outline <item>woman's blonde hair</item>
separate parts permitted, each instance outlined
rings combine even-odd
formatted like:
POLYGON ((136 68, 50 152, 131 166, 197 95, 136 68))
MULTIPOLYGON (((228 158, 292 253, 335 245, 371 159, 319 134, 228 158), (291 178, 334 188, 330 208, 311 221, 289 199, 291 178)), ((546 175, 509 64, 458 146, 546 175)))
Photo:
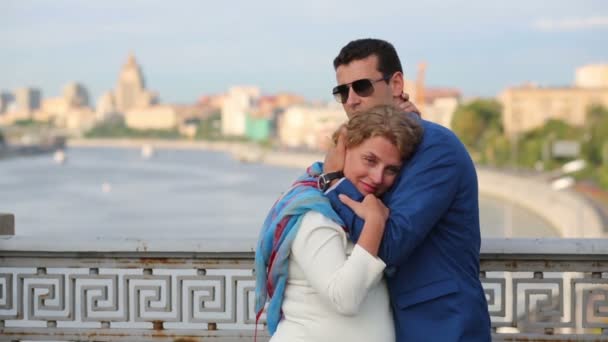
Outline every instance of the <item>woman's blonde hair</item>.
MULTIPOLYGON (((423 129, 418 117, 415 117, 391 106, 377 106, 369 110, 355 114, 344 126, 346 129, 345 144, 346 148, 350 148, 358 146, 367 139, 378 136, 384 137, 397 147, 402 159, 408 159, 413 153, 415 149, 422 139, 423 129)), ((339 128, 333 135, 333 142, 337 143, 340 132, 339 128)))

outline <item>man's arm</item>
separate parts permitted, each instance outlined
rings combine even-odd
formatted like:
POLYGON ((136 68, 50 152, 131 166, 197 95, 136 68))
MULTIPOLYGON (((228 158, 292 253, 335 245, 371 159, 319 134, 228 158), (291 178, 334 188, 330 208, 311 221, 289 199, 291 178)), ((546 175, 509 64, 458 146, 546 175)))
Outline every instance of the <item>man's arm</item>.
MULTIPOLYGON (((429 144, 422 144, 419 149, 403 170, 397 183, 392 190, 384 199, 390 213, 386 226, 383 239, 378 255, 389 266, 399 265, 424 239, 448 209, 454 199, 460 178, 462 156, 462 151, 454 145, 454 141, 449 139, 429 144)), ((349 181, 345 179, 333 190, 327 194, 333 206, 349 228, 352 240, 357 242, 364 222, 354 214, 353 210, 340 201, 338 194, 343 193, 356 200, 361 200, 361 195, 349 181)))

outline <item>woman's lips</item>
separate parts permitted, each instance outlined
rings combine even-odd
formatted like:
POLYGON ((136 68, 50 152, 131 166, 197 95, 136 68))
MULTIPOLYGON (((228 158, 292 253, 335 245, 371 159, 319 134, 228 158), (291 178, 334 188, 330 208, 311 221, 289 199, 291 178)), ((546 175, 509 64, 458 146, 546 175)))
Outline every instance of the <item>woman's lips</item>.
POLYGON ((360 183, 364 191, 364 192, 373 194, 377 191, 377 187, 375 187, 366 183, 361 181, 360 183))

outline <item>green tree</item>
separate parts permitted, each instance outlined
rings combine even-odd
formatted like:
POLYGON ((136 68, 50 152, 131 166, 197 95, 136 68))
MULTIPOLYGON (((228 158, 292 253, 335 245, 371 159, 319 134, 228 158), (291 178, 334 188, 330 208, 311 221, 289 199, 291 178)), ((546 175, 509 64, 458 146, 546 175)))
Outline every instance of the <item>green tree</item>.
POLYGON ((125 137, 129 136, 129 130, 126 126, 123 121, 119 120, 111 120, 109 121, 104 121, 97 124, 85 133, 85 137, 91 138, 106 137, 125 137))
POLYGON ((137 130, 127 127, 123 121, 119 120, 113 120, 105 122, 101 122, 85 133, 85 137, 92 138, 115 138, 119 137, 130 138, 148 138, 171 139, 176 139, 180 137, 179 133, 177 129, 165 130, 137 130))
POLYGON ((562 120, 551 119, 546 122, 544 126, 528 132, 522 135, 519 141, 518 148, 518 157, 517 163, 522 166, 529 167, 535 166, 536 162, 542 162, 545 169, 552 169, 558 167, 566 161, 565 159, 555 158, 551 156, 551 147, 554 142, 558 140, 569 140, 582 141, 583 133, 583 129, 571 126, 562 120))
POLYGON ((217 140, 221 138, 221 112, 217 111, 206 118, 200 120, 197 131, 196 135, 196 139, 211 140, 217 140))
POLYGON ((528 168, 532 168, 540 160, 542 160, 542 152, 544 145, 543 138, 534 137, 532 138, 523 139, 518 147, 519 148, 518 159, 518 165, 523 166, 528 168))
POLYGON ((452 129, 459 137, 468 148, 478 151, 483 148, 482 143, 490 138, 484 139, 484 135, 492 136, 501 135, 503 132, 501 120, 501 106, 495 99, 478 99, 458 107, 453 116, 451 125, 452 129))
POLYGON ((590 107, 587 111, 586 123, 583 138, 584 143, 583 148, 583 154, 589 166, 583 176, 591 179, 604 189, 608 191, 608 108, 596 105, 590 107))
POLYGON ((454 114, 452 124, 452 129, 459 137, 464 144, 469 148, 475 150, 476 148, 477 142, 483 131, 483 124, 475 112, 465 107, 459 107, 454 114))
POLYGON ((25 127, 33 126, 37 125, 37 122, 32 119, 19 119, 21 120, 17 120, 14 122, 14 126, 18 126, 25 127))
POLYGON ((596 169, 596 180, 603 189, 608 190, 608 165, 604 165, 596 169))
POLYGON ((601 106, 593 106, 588 109, 584 138, 585 142, 583 150, 586 160, 596 166, 608 163, 604 154, 604 147, 608 142, 608 109, 601 106))
POLYGON ((459 137, 468 149, 475 161, 480 163, 494 165, 504 165, 508 160, 510 152, 510 148, 508 142, 504 136, 501 119, 501 106, 495 99, 478 99, 458 107, 455 112, 452 121, 452 129, 459 137))
POLYGON ((511 145, 507 137, 496 130, 489 130, 483 134, 481 141, 482 150, 480 152, 480 156, 479 163, 495 166, 506 166, 510 159, 511 149, 511 145))

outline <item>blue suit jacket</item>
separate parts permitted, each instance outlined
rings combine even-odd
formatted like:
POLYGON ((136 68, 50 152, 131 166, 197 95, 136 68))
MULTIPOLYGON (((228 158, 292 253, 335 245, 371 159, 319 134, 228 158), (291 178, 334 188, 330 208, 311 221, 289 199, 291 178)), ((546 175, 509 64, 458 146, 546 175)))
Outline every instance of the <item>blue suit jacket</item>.
MULTIPOLYGON (((479 264, 480 236, 477 177, 473 162, 462 143, 451 131, 436 124, 421 119, 424 129, 423 139, 412 158, 405 164, 395 186, 382 197, 384 202, 391 210, 378 256, 387 264, 387 280, 395 322, 397 341, 491 341, 490 320, 486 300, 479 278, 479 264)), ((350 229, 353 242, 359 238, 364 222, 359 218, 336 197, 342 192, 359 201, 363 197, 348 180, 344 179, 336 188, 327 194, 334 208, 350 229)))

